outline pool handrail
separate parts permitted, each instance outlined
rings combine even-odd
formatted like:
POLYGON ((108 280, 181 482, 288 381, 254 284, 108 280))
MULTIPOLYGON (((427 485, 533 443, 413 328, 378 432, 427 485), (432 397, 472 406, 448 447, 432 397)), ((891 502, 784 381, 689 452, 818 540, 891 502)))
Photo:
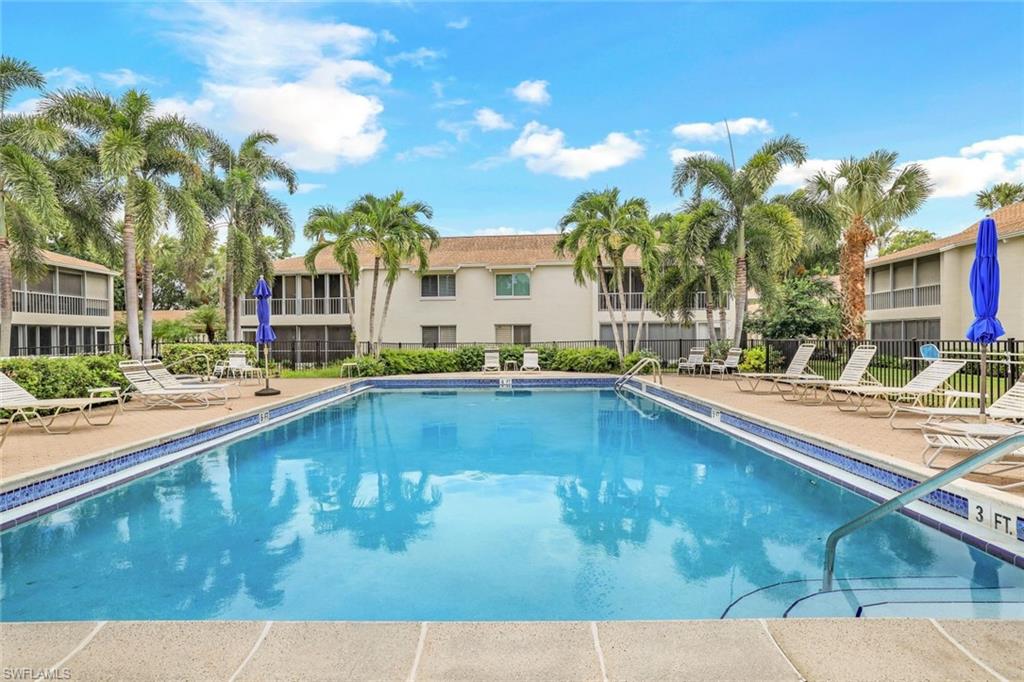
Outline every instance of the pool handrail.
POLYGON ((827 538, 821 592, 831 591, 835 566, 837 543, 845 536, 891 512, 907 505, 932 492, 945 484, 974 472, 978 468, 999 459, 1007 453, 1024 447, 1024 433, 1009 436, 916 485, 834 530, 827 538))
POLYGON ((663 384, 661 363, 659 359, 654 357, 644 357, 639 360, 629 369, 616 379, 614 386, 618 387, 624 384, 648 365, 654 366, 654 374, 658 384, 663 384))

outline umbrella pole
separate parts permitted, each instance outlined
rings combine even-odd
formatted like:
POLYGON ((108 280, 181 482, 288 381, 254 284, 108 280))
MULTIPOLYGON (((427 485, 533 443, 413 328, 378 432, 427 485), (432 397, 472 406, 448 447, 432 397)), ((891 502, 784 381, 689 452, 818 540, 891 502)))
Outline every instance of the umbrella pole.
POLYGON ((255 396, 264 396, 279 395, 281 390, 269 387, 269 344, 265 343, 263 345, 265 369, 265 387, 255 392, 255 396))
POLYGON ((986 385, 987 363, 987 346, 982 344, 981 351, 980 376, 980 388, 979 392, 980 398, 980 419, 981 423, 987 423, 986 404, 986 385))

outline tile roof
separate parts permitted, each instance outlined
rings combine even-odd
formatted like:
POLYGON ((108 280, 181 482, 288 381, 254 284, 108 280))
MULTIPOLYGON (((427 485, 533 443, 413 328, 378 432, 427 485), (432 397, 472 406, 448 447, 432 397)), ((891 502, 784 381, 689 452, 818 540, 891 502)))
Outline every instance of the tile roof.
POLYGON ((42 259, 47 265, 72 267, 97 273, 118 275, 120 273, 113 271, 101 264, 70 256, 46 250, 41 250, 42 259))
MULTIPOLYGON (((563 264, 571 262, 571 258, 561 257, 555 254, 554 247, 559 235, 555 234, 449 237, 443 237, 437 247, 430 252, 430 268, 434 270, 470 266, 500 267, 533 266, 540 264, 563 264)), ((303 274, 307 272, 302 255, 275 261, 274 267, 276 274, 303 274)), ((341 271, 328 249, 318 254, 316 264, 317 272, 337 272, 341 271)), ((373 255, 366 246, 360 248, 360 261, 362 268, 373 268, 373 255)), ((636 253, 627 253, 627 262, 634 264, 639 262, 636 253)))
MULTIPOLYGON (((866 266, 871 267, 934 253, 951 247, 972 244, 976 241, 977 236, 978 222, 964 230, 955 234, 867 261, 866 266)), ((1024 202, 1019 202, 1000 208, 993 212, 991 216, 996 222, 997 232, 1001 239, 1019 234, 1024 234, 1024 202)))

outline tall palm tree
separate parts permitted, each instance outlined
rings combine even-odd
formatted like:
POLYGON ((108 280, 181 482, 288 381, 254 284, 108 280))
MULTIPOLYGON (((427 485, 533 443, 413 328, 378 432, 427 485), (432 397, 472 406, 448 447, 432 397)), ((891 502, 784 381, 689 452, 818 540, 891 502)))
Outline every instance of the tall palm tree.
POLYGON ((422 275, 429 268, 429 251, 436 247, 441 240, 435 229, 416 220, 405 224, 397 226, 386 246, 384 262, 386 269, 385 279, 386 289, 384 304, 378 329, 376 342, 378 347, 381 345, 394 286, 400 273, 401 267, 411 260, 417 263, 417 274, 422 275))
POLYGON ((784 163, 801 164, 806 160, 806 146, 796 138, 786 135, 765 142, 739 169, 714 154, 698 154, 689 157, 676 164, 672 182, 674 192, 681 197, 690 189, 695 199, 703 198, 706 192, 717 198, 725 211, 728 228, 734 248, 736 267, 735 295, 736 299, 736 319, 733 341, 737 345, 741 340, 747 308, 749 281, 749 226, 754 222, 760 223, 764 229, 792 230, 796 218, 786 209, 766 208, 766 194, 775 181, 784 163), (775 225, 771 224, 778 220, 782 221, 775 225))
POLYGON ((316 262, 317 255, 326 249, 330 249, 332 257, 341 269, 342 284, 351 335, 355 335, 355 310, 354 291, 359 279, 360 267, 357 245, 361 239, 356 224, 349 212, 323 205, 312 208, 304 228, 304 236, 314 243, 306 252, 304 261, 308 271, 313 275, 317 273, 316 262))
POLYGON ((225 315, 228 341, 240 340, 241 333, 241 303, 244 292, 254 285, 259 275, 271 273, 271 257, 263 237, 265 230, 269 230, 287 250, 294 236, 294 229, 287 207, 269 194, 265 185, 270 180, 282 181, 290 194, 297 190, 297 180, 294 170, 287 164, 271 155, 265 147, 278 143, 278 137, 266 131, 255 131, 245 138, 236 150, 209 132, 211 143, 210 159, 222 174, 214 177, 215 191, 221 202, 227 225, 225 278, 225 315))
MULTIPOLYGON (((647 201, 637 197, 620 200, 620 192, 616 187, 599 192, 590 190, 579 195, 559 222, 561 234, 554 248, 559 255, 572 255, 574 278, 580 285, 596 279, 602 299, 609 302, 608 308, 612 319, 611 329, 617 352, 622 358, 630 351, 628 318, 624 282, 626 252, 632 247, 641 251, 642 272, 648 269, 656 241, 656 234, 650 223, 647 201), (618 306, 612 305, 609 290, 613 282, 617 292, 618 306)), ((638 340, 642 333, 638 330, 638 340)))
POLYGON ((1007 205, 1024 201, 1024 183, 1003 182, 995 185, 988 189, 977 193, 975 204, 977 208, 990 212, 1007 205))
POLYGON ((809 180, 805 189, 809 198, 826 207, 842 228, 842 244, 840 258, 840 277, 843 312, 843 334, 851 338, 862 338, 864 334, 865 280, 864 258, 867 250, 875 240, 878 226, 898 222, 916 212, 931 193, 932 185, 925 169, 919 163, 897 167, 898 154, 887 150, 878 150, 861 159, 851 157, 843 160, 834 172, 819 172, 809 180))
MULTIPOLYGON (((207 228, 202 211, 191 190, 192 184, 201 181, 201 169, 196 158, 206 139, 203 130, 176 115, 157 115, 151 97, 146 93, 131 88, 116 99, 96 91, 80 89, 49 94, 43 105, 44 112, 55 119, 74 127, 96 140, 100 171, 108 184, 116 190, 123 205, 122 239, 124 263, 126 321, 130 352, 133 358, 141 358, 144 352, 139 333, 138 259, 147 257, 147 246, 152 244, 160 228, 173 216, 177 225, 188 235, 204 234, 207 228)), ((185 238, 184 244, 198 243, 197 239, 185 238)), ((147 338, 145 353, 152 352, 147 338)), ((151 297, 146 304, 148 311, 152 308, 151 297)), ((151 316, 147 321, 151 336, 151 316)))

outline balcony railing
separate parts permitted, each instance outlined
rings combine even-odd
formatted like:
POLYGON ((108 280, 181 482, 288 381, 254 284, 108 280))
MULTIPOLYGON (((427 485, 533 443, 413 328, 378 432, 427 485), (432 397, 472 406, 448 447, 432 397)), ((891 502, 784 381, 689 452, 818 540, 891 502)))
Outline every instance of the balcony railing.
POLYGON ((621 310, 624 297, 626 310, 639 310, 645 307, 644 292, 627 292, 621 295, 618 293, 599 294, 598 302, 599 306, 599 310, 621 310))
MULTIPOLYGON (((330 298, 300 299, 271 299, 271 315, 324 315, 345 314, 349 313, 349 300, 341 297, 334 297, 330 298)), ((244 300, 243 315, 256 315, 256 300, 248 298, 244 300)))
POLYGON ((90 298, 79 296, 41 292, 13 290, 13 311, 19 312, 47 314, 96 316, 109 316, 109 301, 105 299, 90 298))
POLYGON ((937 305, 941 303, 940 284, 933 284, 916 287, 911 287, 871 293, 866 296, 866 305, 868 310, 880 310, 937 305))

